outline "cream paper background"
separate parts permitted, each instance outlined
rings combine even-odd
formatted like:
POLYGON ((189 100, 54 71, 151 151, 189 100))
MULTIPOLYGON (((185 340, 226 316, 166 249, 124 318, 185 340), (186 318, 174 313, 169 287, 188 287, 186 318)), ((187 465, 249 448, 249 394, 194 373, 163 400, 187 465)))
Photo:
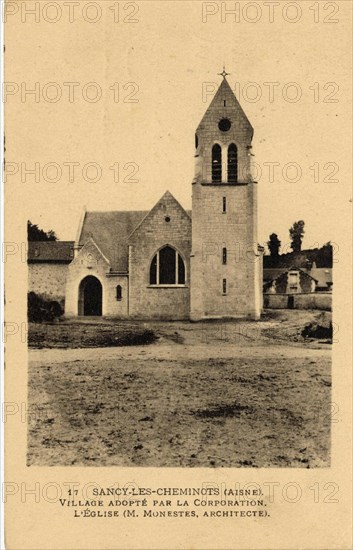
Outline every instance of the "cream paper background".
MULTIPOLYGON (((179 548, 195 549, 254 548, 349 548, 351 543, 351 332, 351 140, 351 2, 290 2, 301 7, 303 17, 295 23, 287 22, 281 14, 285 2, 280 2, 272 23, 268 19, 269 8, 257 1, 263 14, 258 22, 221 20, 222 3, 229 9, 238 3, 243 10, 246 3, 197 2, 161 1, 119 2, 120 19, 128 18, 138 5, 137 23, 115 22, 110 1, 96 2, 103 16, 94 24, 83 17, 83 1, 77 4, 73 22, 69 22, 67 7, 56 24, 44 20, 54 17, 48 2, 40 1, 40 22, 29 16, 22 22, 20 11, 8 17, 5 27, 5 81, 33 88, 35 83, 58 82, 64 94, 56 104, 29 96, 23 102, 19 93, 8 97, 5 107, 6 161, 25 164, 56 162, 98 162, 103 168, 103 180, 92 185, 77 176, 72 184, 63 176, 59 183, 35 182, 33 176, 10 175, 5 185, 5 246, 6 320, 19 330, 6 338, 6 401, 25 411, 27 392, 26 295, 27 291, 27 269, 25 260, 26 224, 28 218, 47 230, 53 227, 62 239, 73 239, 83 205, 90 209, 150 209, 168 188, 185 207, 190 207, 195 129, 210 101, 202 102, 202 82, 219 83, 223 62, 230 73, 229 82, 258 82, 265 95, 264 82, 278 82, 280 91, 287 82, 298 82, 305 98, 295 104, 277 99, 271 104, 266 97, 255 103, 238 98, 255 129, 254 150, 257 162, 276 161, 282 164, 295 160, 310 174, 311 162, 335 161, 339 166, 339 183, 316 183, 305 177, 297 184, 259 184, 259 242, 263 242, 276 225, 283 233, 295 219, 304 218, 309 228, 304 247, 332 240, 336 247, 334 270, 334 318, 338 331, 333 349, 333 401, 338 408, 332 426, 332 466, 324 469, 199 469, 26 467, 26 423, 20 413, 9 416, 5 424, 7 489, 19 489, 6 502, 6 533, 7 549, 179 548), (96 483, 103 487, 130 482, 143 486, 197 487, 207 482, 231 485, 249 482, 279 482, 273 503, 268 502, 269 518, 250 519, 74 519, 67 510, 43 497, 48 483, 96 483), (139 164, 139 183, 113 183, 109 168, 114 162, 139 164), (338 103, 313 102, 313 92, 307 90, 316 82, 339 84, 338 103), (139 86, 138 103, 113 102, 109 86, 134 82, 139 86), (82 100, 81 88, 92 80, 102 87, 102 99, 94 104, 82 100), (297 503, 284 501, 282 490, 289 481, 299 484, 303 493, 297 503), (79 82, 78 97, 70 104, 64 82, 79 82), (334 503, 323 502, 330 491, 330 482, 340 487, 334 503), (323 22, 338 5, 337 23, 323 22), (40 498, 25 492, 39 483, 40 498), (320 486, 319 502, 314 502, 313 484, 320 486), (202 11, 206 9, 217 12, 202 22, 202 11), (320 12, 318 23, 314 18, 318 3, 320 12)), ((6 2, 12 12, 14 3, 21 10, 23 2, 6 2)), ((27 9, 34 9, 34 2, 26 2, 27 9)))

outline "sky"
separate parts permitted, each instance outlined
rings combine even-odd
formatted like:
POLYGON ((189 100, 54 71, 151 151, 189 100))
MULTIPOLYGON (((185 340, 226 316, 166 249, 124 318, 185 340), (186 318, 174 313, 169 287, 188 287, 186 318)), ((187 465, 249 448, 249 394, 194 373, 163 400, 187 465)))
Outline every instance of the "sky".
MULTIPOLYGON (((258 182, 259 218, 258 240, 263 245, 273 231, 277 233, 285 249, 289 243, 289 229, 295 220, 305 220, 304 247, 311 248, 330 241, 339 243, 343 221, 351 207, 350 167, 352 146, 345 137, 349 104, 350 41, 349 2, 342 3, 338 16, 323 12, 313 13, 308 2, 300 2, 300 19, 295 22, 296 13, 278 8, 271 23, 268 10, 263 2, 253 2, 257 6, 244 13, 244 1, 236 17, 222 13, 221 2, 146 2, 134 3, 119 15, 119 22, 115 22, 111 2, 101 2, 101 19, 90 24, 79 10, 71 24, 64 14, 56 24, 49 24, 41 13, 38 25, 30 20, 20 26, 15 18, 9 21, 5 81, 17 83, 19 91, 9 95, 5 104, 6 130, 6 159, 9 164, 6 201, 19 209, 18 224, 30 220, 46 230, 54 229, 61 240, 74 240, 82 210, 150 210, 168 188, 186 209, 191 209, 191 184, 194 173, 194 132, 222 79, 218 74, 225 63, 229 82, 254 128, 253 150, 258 182), (37 86, 38 95, 21 95, 22 88, 30 90, 37 86), (33 168, 37 162, 37 180, 25 170, 33 168), (99 182, 91 180, 100 172, 99 182)), ((229 10, 234 2, 225 2, 229 10)))

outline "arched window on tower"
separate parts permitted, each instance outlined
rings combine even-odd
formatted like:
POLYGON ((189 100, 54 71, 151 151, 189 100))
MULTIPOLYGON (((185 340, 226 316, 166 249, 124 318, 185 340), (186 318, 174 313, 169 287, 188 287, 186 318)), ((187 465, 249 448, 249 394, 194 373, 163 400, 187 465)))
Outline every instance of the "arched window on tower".
POLYGON ((212 182, 221 182, 222 180, 222 153, 221 146, 218 144, 214 144, 212 148, 212 182))
POLYGON ((185 285, 185 266, 184 261, 180 254, 175 249, 168 245, 159 250, 155 255, 152 260, 150 267, 149 281, 151 285, 185 285))
POLYGON ((238 158, 237 149, 236 145, 233 143, 229 145, 228 150, 228 182, 231 183, 236 183, 238 180, 238 158))

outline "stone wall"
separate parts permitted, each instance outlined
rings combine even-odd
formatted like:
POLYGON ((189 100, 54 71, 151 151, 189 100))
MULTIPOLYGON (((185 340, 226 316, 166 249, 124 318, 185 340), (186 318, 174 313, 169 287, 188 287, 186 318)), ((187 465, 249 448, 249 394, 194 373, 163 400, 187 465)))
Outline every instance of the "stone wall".
POLYGON ((97 278, 102 285, 102 316, 125 317, 128 315, 128 280, 127 276, 114 274, 110 274, 110 265, 97 248, 93 242, 87 242, 79 252, 76 257, 71 263, 68 272, 66 288, 66 296, 65 317, 78 316, 79 312, 80 285, 84 278, 88 276, 93 276, 97 278), (122 287, 122 299, 117 301, 116 292, 116 288, 118 284, 122 287))
POLYGON ((192 191, 192 211, 191 300, 191 319, 196 320, 207 318, 232 317, 244 317, 259 318, 262 306, 262 291, 261 268, 262 254, 258 254, 257 235, 257 185, 253 180, 251 174, 251 144, 253 133, 252 127, 226 80, 223 81, 197 129, 197 164, 192 191), (212 148, 216 144, 220 145, 222 150, 222 177, 220 182, 212 182, 212 148), (229 182, 227 170, 228 146, 235 143, 237 150, 237 182, 229 182), (228 119, 230 126, 228 130, 222 131, 219 127, 220 119, 228 119), (227 249, 227 262, 223 261, 223 248, 227 249), (227 202, 225 212, 223 206, 223 201, 227 202))
POLYGON ((288 309, 288 298, 293 301, 293 309, 314 309, 330 311, 332 310, 332 293, 325 293, 322 292, 318 293, 310 293, 306 294, 302 293, 296 294, 264 294, 264 308, 275 309, 288 309))
POLYGON ((65 293, 66 281, 68 270, 68 264, 50 263, 28 263, 28 292, 34 292, 47 300, 54 301, 58 301, 63 307, 65 300, 65 293))
POLYGON ((227 154, 228 146, 232 143, 236 144, 238 156, 238 182, 248 182, 251 178, 249 148, 251 144, 253 133, 252 127, 228 83, 225 79, 221 84, 215 96, 205 114, 196 131, 199 146, 198 150, 202 157, 201 176, 203 182, 212 182, 212 147, 216 142, 222 147, 222 181, 227 182, 227 154), (231 124, 229 131, 223 133, 218 127, 218 123, 222 118, 226 118, 230 120, 231 124))
POLYGON ((129 316, 150 319, 188 319, 190 304, 190 262, 191 240, 191 219, 168 191, 151 211, 142 223, 131 236, 129 250, 129 289, 129 316), (186 275, 185 286, 156 286, 150 285, 149 276, 151 262, 157 251, 165 245, 169 245, 177 250, 184 260, 186 275))
POLYGON ((280 294, 289 293, 288 286, 289 288, 289 278, 291 273, 296 273, 298 278, 298 284, 299 292, 306 293, 315 292, 315 281, 306 273, 300 270, 297 271, 293 270, 292 271, 288 271, 279 276, 275 281, 275 289, 276 293, 280 294))
POLYGON ((253 194, 255 183, 240 186, 228 186, 193 184, 193 224, 191 270, 192 268, 191 311, 193 320, 216 317, 258 317, 262 306, 260 296, 262 285, 260 280, 262 255, 258 256, 255 234, 256 229, 253 225, 255 200, 253 194), (223 265, 223 248, 227 249, 227 262, 223 265), (227 211, 223 212, 223 197, 226 197, 227 211), (226 293, 223 292, 223 279, 226 279, 226 293))

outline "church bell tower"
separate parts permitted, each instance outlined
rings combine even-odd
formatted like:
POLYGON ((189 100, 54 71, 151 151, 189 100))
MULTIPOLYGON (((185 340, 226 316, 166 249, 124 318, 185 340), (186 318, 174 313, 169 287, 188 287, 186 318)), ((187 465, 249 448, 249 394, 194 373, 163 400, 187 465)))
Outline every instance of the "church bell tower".
POLYGON ((257 183, 252 179, 251 168, 253 128, 226 79, 227 74, 224 69, 221 74, 223 80, 196 131, 195 140, 195 175, 192 187, 192 236, 190 318, 196 320, 211 318, 259 318, 262 306, 262 255, 257 244, 257 183))

